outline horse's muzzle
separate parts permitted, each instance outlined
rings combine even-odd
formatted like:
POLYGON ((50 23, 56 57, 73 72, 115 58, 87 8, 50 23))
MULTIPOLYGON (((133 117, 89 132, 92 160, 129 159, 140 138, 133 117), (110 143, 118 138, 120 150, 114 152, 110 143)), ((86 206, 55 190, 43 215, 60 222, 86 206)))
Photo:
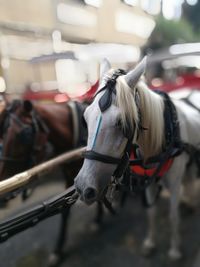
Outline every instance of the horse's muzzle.
POLYGON ((98 194, 97 190, 93 187, 89 186, 85 186, 81 187, 78 183, 78 179, 76 177, 75 182, 75 187, 77 191, 80 196, 80 199, 85 202, 85 203, 89 205, 96 201, 97 199, 98 194))

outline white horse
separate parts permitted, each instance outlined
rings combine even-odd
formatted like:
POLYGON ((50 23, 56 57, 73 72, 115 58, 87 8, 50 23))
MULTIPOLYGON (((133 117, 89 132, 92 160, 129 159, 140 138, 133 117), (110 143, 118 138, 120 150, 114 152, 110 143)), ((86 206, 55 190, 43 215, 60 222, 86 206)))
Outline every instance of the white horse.
MULTIPOLYGON (((89 204, 101 198, 105 192, 105 188, 109 186, 113 174, 116 169, 117 164, 117 160, 122 158, 128 141, 127 136, 127 131, 129 131, 133 143, 139 145, 144 161, 162 152, 166 142, 165 137, 165 124, 163 115, 165 106, 163 97, 149 89, 146 85, 140 78, 144 72, 146 67, 146 59, 143 59, 136 67, 125 75, 122 75, 117 78, 114 88, 108 96, 102 100, 102 96, 105 94, 106 90, 110 92, 107 87, 107 83, 112 76, 114 71, 110 67, 109 62, 104 61, 101 66, 101 81, 99 90, 92 104, 86 110, 84 115, 88 128, 87 151, 96 152, 97 156, 92 158, 86 157, 83 165, 75 180, 75 185, 80 195, 82 200, 89 204), (100 100, 106 102, 102 104, 107 107, 100 110, 100 100), (142 131, 139 126, 140 124, 147 129, 142 131), (106 155, 106 161, 102 160, 106 155)), ((187 164, 189 160, 189 155, 184 150, 181 154, 175 157, 170 168, 162 179, 168 187, 170 191, 170 211, 171 233, 171 242, 168 256, 172 259, 179 259, 181 256, 179 230, 179 219, 178 208, 180 197, 180 190, 182 181, 187 173, 187 164)), ((181 139, 184 143, 190 144, 196 147, 200 144, 200 113, 194 108, 179 100, 173 100, 179 123, 181 139)), ((156 205, 148 209, 149 227, 148 234, 144 242, 144 247, 147 251, 151 251, 155 246, 155 240, 156 228, 155 221, 156 205)), ((200 92, 196 92, 195 97, 197 103, 200 103, 200 92)))

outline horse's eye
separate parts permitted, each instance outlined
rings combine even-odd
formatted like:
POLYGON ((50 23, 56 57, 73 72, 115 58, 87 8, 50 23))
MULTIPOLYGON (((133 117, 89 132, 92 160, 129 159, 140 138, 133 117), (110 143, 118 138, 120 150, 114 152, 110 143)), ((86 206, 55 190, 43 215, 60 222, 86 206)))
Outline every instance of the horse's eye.
POLYGON ((121 119, 117 119, 115 126, 119 128, 123 127, 122 126, 122 124, 121 119))

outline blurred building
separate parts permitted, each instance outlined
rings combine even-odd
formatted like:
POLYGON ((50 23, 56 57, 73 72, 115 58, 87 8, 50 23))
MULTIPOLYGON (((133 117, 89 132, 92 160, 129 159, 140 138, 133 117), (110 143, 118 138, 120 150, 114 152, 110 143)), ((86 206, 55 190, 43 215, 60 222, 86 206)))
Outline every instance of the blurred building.
POLYGON ((127 63, 139 60, 140 52, 139 48, 144 44, 151 33, 155 25, 154 21, 149 13, 154 14, 160 12, 160 1, 136 0, 46 0, 39 1, 29 0, 0 0, 1 7, 0 12, 0 57, 1 61, 0 72, 0 76, 4 78, 5 84, 0 78, 0 91, 3 91, 6 84, 7 92, 21 93, 26 85, 31 82, 42 82, 51 81, 46 84, 49 88, 60 87, 65 89, 67 82, 72 85, 78 82, 77 89, 85 87, 82 84, 93 83, 97 78, 97 61, 106 55, 113 63, 127 63), (92 61, 91 64, 84 64, 88 60, 92 61), (62 85, 57 85, 55 81, 62 85))

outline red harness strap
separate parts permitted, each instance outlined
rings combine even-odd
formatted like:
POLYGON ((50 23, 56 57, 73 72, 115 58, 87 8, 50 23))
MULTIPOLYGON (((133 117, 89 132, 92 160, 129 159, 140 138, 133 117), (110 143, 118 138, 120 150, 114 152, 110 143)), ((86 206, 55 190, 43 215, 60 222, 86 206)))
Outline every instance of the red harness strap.
MULTIPOLYGON (((139 164, 137 165, 131 166, 131 170, 132 172, 141 176, 151 176, 155 173, 157 166, 159 163, 160 162, 156 162, 154 163, 155 167, 152 167, 152 163, 151 166, 147 166, 139 164)), ((173 162, 174 158, 169 158, 163 165, 161 169, 158 174, 158 177, 161 177, 168 171, 171 166, 173 162)), ((137 159, 134 154, 133 150, 132 149, 130 159, 132 160, 137 159)))

